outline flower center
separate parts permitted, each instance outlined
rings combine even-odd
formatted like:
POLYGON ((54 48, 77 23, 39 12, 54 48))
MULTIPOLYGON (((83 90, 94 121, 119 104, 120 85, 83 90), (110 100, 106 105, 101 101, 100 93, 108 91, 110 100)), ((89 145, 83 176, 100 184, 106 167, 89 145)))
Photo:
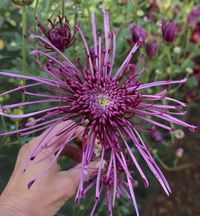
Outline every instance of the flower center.
POLYGON ((99 105, 103 108, 105 108, 112 103, 112 100, 106 95, 102 95, 101 93, 98 97, 98 101, 99 105))

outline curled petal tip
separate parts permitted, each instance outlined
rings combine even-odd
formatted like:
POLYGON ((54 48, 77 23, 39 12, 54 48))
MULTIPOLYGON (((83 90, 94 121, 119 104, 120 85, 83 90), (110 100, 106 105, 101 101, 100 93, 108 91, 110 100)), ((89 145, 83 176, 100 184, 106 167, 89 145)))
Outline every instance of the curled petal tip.
POLYGON ((100 199, 99 195, 98 197, 97 195, 95 198, 95 201, 99 201, 100 199))
POLYGON ((33 180, 29 182, 28 185, 28 189, 30 189, 35 182, 35 180, 33 180))
POLYGON ((145 179, 143 179, 143 183, 145 188, 148 188, 149 186, 149 182, 145 179))
POLYGON ((180 81, 183 83, 187 82, 187 78, 185 78, 180 81))
POLYGON ((108 14, 108 12, 103 8, 100 9, 103 14, 108 14))
POLYGON ((137 43, 139 44, 137 45, 140 45, 144 42, 143 41, 142 37, 140 37, 137 43))
POLYGON ((36 55, 38 52, 38 50, 32 50, 30 53, 30 55, 36 55))
POLYGON ((198 127, 199 126, 195 126, 193 125, 189 127, 188 126, 188 130, 192 132, 195 132, 198 127))

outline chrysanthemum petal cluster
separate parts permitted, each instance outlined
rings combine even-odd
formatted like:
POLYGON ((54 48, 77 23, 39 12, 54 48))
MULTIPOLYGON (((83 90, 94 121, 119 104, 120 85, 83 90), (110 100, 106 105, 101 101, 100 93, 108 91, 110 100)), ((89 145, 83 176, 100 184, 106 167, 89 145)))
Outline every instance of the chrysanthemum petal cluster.
MULTIPOLYGON (((55 146, 51 151, 50 155, 54 156, 54 162, 67 144, 80 135, 83 137, 82 156, 82 165, 81 178, 76 197, 77 202, 86 195, 87 191, 95 186, 94 206, 91 213, 93 215, 101 196, 105 192, 109 215, 112 215, 112 209, 115 205, 117 197, 124 196, 132 200, 137 216, 139 213, 133 188, 135 180, 132 173, 137 170, 141 176, 145 187, 149 186, 148 180, 141 168, 135 153, 139 153, 163 188, 168 196, 171 192, 169 185, 161 171, 155 162, 143 140, 141 134, 145 131, 143 127, 144 124, 155 126, 171 131, 174 129, 170 125, 177 125, 185 127, 194 132, 195 127, 177 118, 186 113, 180 109, 187 104, 166 96, 168 92, 168 86, 174 84, 181 84, 185 82, 185 79, 176 81, 169 80, 152 82, 143 84, 138 81, 139 76, 145 70, 129 70, 133 56, 142 43, 142 38, 137 41, 119 68, 115 70, 116 42, 116 31, 111 32, 109 22, 109 14, 102 8, 104 19, 104 36, 101 32, 97 33, 94 12, 92 15, 92 27, 93 45, 89 46, 80 27, 76 27, 85 48, 86 54, 86 63, 82 63, 82 57, 77 58, 77 64, 73 63, 52 42, 39 35, 33 36, 47 47, 49 47, 55 52, 53 54, 39 50, 34 50, 30 53, 34 56, 36 62, 49 76, 49 78, 22 75, 0 71, 0 75, 29 80, 29 83, 25 85, 1 94, 0 96, 18 91, 35 99, 27 102, 0 106, 0 115, 11 118, 25 118, 34 117, 35 119, 31 122, 26 123, 22 128, 15 131, 2 133, 1 136, 14 134, 23 135, 27 135, 47 129, 46 134, 48 134, 61 122, 70 120, 70 124, 62 129, 55 137, 54 141, 50 140, 46 141, 42 140, 34 149, 25 163, 25 171, 30 160, 37 160, 37 155, 45 149, 55 146), (48 108, 20 115, 15 115, 7 111, 24 106, 31 106, 35 104, 43 104, 46 103, 52 105, 48 108), (99 167, 90 177, 90 181, 84 189, 84 184, 87 174, 87 168, 90 162, 99 158, 99 167), (158 86, 163 86, 163 90, 155 94, 148 94, 147 89, 158 86), (68 139, 61 145, 57 146, 56 137, 65 136, 69 134, 68 139), (40 61, 41 56, 46 59, 45 63, 40 61), (91 47, 93 47, 93 52, 91 52, 91 47), (38 93, 37 89, 42 89, 38 93)), ((37 178, 30 182, 29 187, 38 179, 46 173, 45 169, 37 178)))
MULTIPOLYGON (((58 22, 55 20, 53 20, 53 21, 49 19, 48 22, 50 23, 51 27, 52 28, 47 29, 39 20, 36 16, 36 18, 38 25, 41 31, 50 42, 57 48, 61 51, 63 51, 68 48, 73 44, 75 37, 74 39, 75 34, 73 35, 72 36, 71 30, 69 26, 69 22, 66 16, 61 17, 60 15, 58 18, 59 19, 58 22)), ((46 45, 45 48, 50 49, 51 49, 51 45, 50 47, 46 45)))

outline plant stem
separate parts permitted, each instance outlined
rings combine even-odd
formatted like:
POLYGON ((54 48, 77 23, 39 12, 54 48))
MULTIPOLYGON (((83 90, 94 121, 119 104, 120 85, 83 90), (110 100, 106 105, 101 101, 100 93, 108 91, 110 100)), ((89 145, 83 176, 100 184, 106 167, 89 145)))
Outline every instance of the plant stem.
MULTIPOLYGON (((175 142, 175 139, 173 131, 170 131, 171 143, 173 146, 175 142)), ((174 129, 175 127, 173 123, 171 122, 169 122, 170 126, 170 127, 174 129)), ((163 101, 162 99, 162 104, 166 105, 165 104, 167 103, 165 99, 163 101)))
POLYGON ((7 131, 7 128, 4 117, 2 116, 1 115, 3 127, 5 132, 7 131))
POLYGON ((167 57, 169 62, 170 68, 170 79, 172 79, 172 74, 173 64, 170 52, 170 47, 167 47, 167 57))
MULTIPOLYGON (((27 58, 27 52, 26 37, 25 39, 27 25, 26 20, 26 5, 23 5, 22 18, 22 70, 25 75, 26 73, 26 68, 27 64, 26 66, 27 62, 26 64, 27 58)), ((22 94, 22 102, 26 101, 25 100, 25 96, 26 95, 22 94)), ((20 81, 20 85, 25 85, 25 80, 23 80, 22 83, 20 81)))
POLYGON ((26 71, 26 60, 27 58, 26 53, 27 51, 26 40, 24 36, 26 35, 26 26, 27 28, 26 23, 26 5, 23 5, 22 21, 22 69, 24 74, 26 71))
POLYGON ((168 171, 170 171, 174 170, 175 167, 170 167, 166 164, 165 163, 158 155, 156 151, 153 152, 154 157, 163 167, 165 169, 168 171))
MULTIPOLYGON (((8 131, 5 120, 3 116, 1 116, 3 126, 4 130, 4 132, 8 131)), ((2 142, 3 142, 3 144, 5 139, 5 144, 7 144, 9 139, 8 138, 7 136, 4 136, 2 142)))
POLYGON ((65 0, 61 0, 62 2, 62 16, 66 15, 65 14, 65 0))
POLYGON ((39 0, 36 0, 36 2, 34 10, 34 29, 36 32, 36 19, 35 21, 37 14, 37 10, 39 2, 39 0))
MULTIPOLYGON (((170 51, 170 47, 168 45, 167 50, 167 55, 170 67, 170 73, 169 77, 170 75, 169 79, 172 80, 173 76, 172 78, 173 70, 173 64, 170 51)), ((174 134, 173 132, 170 132, 172 145, 175 143, 175 139, 174 134)), ((170 127, 173 128, 174 128, 174 125, 171 121, 170 123, 170 127)), ((166 102, 164 99, 164 104, 166 102)))
POLYGON ((184 53, 184 57, 188 56, 187 55, 187 52, 189 47, 191 34, 191 31, 188 25, 186 25, 186 33, 187 31, 186 36, 186 41, 184 53))

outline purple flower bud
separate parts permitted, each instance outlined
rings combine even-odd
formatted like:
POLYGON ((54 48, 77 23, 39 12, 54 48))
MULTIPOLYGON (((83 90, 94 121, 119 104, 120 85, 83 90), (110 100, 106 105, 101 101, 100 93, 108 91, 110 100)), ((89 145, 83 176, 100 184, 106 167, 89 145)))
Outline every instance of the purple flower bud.
POLYGON ((153 129, 150 137, 153 142, 162 142, 163 141, 163 137, 160 131, 154 128, 153 129))
POLYGON ((161 28, 163 39, 168 42, 172 42, 176 40, 177 34, 177 26, 173 21, 167 20, 162 20, 162 24, 161 28))
POLYGON ((191 24, 195 22, 196 20, 200 15, 200 7, 195 7, 195 9, 194 7, 190 13, 189 12, 188 19, 187 20, 189 24, 191 24))
POLYGON ((160 10, 158 5, 156 1, 157 0, 153 0, 150 4, 150 7, 149 5, 147 16, 148 20, 152 21, 156 21, 156 18, 155 14, 159 13, 160 10))
MULTIPOLYGON (((74 36, 76 35, 71 36, 71 31, 69 26, 67 17, 60 17, 59 15, 59 20, 57 23, 54 19, 53 23, 49 18, 48 22, 51 24, 51 28, 50 29, 46 29, 39 21, 37 17, 38 26, 43 33, 53 45, 61 51, 63 51, 67 48, 71 46, 74 41, 74 36)), ((50 47, 46 47, 44 48, 48 48, 50 47)))
POLYGON ((157 42, 150 42, 146 44, 146 52, 148 56, 152 58, 153 57, 157 55, 158 46, 157 42))
POLYGON ((183 130, 179 129, 178 129, 176 130, 175 130, 174 134, 177 139, 183 139, 185 136, 185 134, 183 130))
POLYGON ((184 149, 182 148, 178 148, 175 153, 176 155, 176 157, 181 158, 182 158, 184 153, 184 149))
POLYGON ((133 75, 135 73, 137 69, 137 65, 135 64, 130 64, 128 65, 128 69, 133 75))
POLYGON ((132 35, 132 42, 136 43, 137 42, 140 40, 142 40, 142 42, 144 42, 146 38, 146 34, 143 28, 141 27, 139 27, 135 25, 133 25, 130 30, 132 35))
POLYGON ((200 41, 200 23, 197 23, 197 24, 194 29, 192 33, 191 38, 190 40, 192 41, 190 42, 197 43, 200 41))

